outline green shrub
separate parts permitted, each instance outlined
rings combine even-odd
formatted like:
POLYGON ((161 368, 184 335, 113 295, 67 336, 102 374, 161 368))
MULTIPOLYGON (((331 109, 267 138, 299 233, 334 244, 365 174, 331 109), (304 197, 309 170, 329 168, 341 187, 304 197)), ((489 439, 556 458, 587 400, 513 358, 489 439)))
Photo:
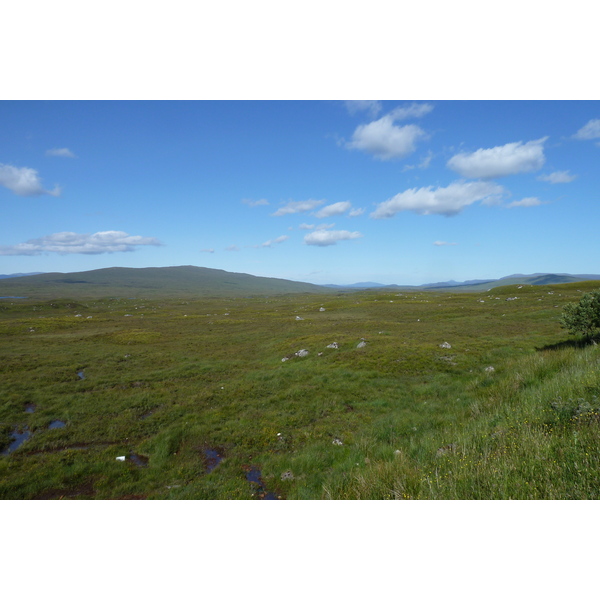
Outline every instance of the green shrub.
POLYGON ((600 289, 583 295, 578 303, 570 303, 566 304, 560 319, 561 326, 573 334, 581 334, 588 338, 592 338, 598 334, 600 329, 600 289))

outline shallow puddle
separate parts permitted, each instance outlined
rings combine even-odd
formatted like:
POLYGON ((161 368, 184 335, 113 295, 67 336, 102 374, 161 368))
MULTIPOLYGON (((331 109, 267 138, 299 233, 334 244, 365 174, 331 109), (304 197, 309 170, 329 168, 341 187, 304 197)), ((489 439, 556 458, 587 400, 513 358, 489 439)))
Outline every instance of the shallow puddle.
POLYGON ((260 499, 269 500, 275 500, 279 499, 275 493, 266 491, 264 487, 264 483, 261 478, 261 471, 256 467, 250 467, 247 471, 246 475, 246 479, 252 483, 256 484, 256 491, 260 499))
POLYGON ((218 451, 208 448, 210 449, 204 449, 204 453, 206 461, 207 472, 209 473, 216 468, 223 458, 218 451))
POLYGON ((7 455, 11 453, 21 446, 31 435, 31 433, 26 426, 20 434, 18 429, 13 430, 12 436, 13 440, 6 449, 1 452, 0 455, 7 455))
POLYGON ((81 372, 80 370, 77 374, 80 380, 86 379, 85 378, 85 374, 83 370, 81 372))
POLYGON ((50 423, 48 428, 51 429, 53 429, 62 428, 66 426, 66 423, 60 420, 55 420, 50 423))
POLYGON ((129 455, 129 459, 135 464, 139 467, 146 467, 148 466, 149 458, 145 456, 139 455, 135 453, 130 453, 129 455))
POLYGON ((36 406, 36 405, 32 403, 29 403, 25 405, 25 412, 30 414, 35 412, 36 406))

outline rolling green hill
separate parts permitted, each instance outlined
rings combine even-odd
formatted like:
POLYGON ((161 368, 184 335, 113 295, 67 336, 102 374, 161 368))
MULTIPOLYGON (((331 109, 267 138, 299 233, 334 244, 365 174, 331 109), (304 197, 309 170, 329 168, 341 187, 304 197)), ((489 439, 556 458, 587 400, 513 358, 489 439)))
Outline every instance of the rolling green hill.
POLYGON ((6 279, 0 281, 0 296, 53 297, 129 297, 138 296, 147 297, 168 296, 172 297, 187 296, 233 297, 297 293, 328 293, 327 289, 316 285, 274 278, 260 277, 247 274, 229 272, 222 270, 191 266, 144 268, 109 268, 73 273, 51 273, 6 279))

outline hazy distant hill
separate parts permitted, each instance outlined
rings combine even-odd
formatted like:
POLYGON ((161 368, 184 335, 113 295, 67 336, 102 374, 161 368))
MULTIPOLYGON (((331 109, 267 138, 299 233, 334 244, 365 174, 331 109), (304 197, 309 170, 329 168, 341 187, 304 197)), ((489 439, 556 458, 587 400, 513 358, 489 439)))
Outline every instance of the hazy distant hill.
POLYGON ((0 279, 14 278, 18 277, 22 277, 41 274, 43 273, 39 272, 33 272, 31 273, 24 273, 4 274, 0 274, 0 279))
POLYGON ((265 295, 295 293, 326 293, 327 288, 307 283, 295 282, 283 279, 260 277, 247 274, 229 272, 222 270, 191 266, 144 268, 110 268, 73 273, 48 273, 23 277, 4 279, 0 281, 0 296, 86 297, 102 297, 113 296, 117 297, 182 296, 213 296, 217 297, 265 295))
POLYGON ((372 282, 358 283, 344 286, 336 285, 329 285, 326 287, 350 290, 358 288, 366 289, 383 288, 390 290, 441 290, 467 292, 483 291, 497 287, 511 285, 546 285, 594 280, 600 280, 600 275, 590 274, 580 274, 576 275, 564 274, 535 273, 530 275, 514 274, 499 279, 475 280, 470 280, 462 282, 451 281, 424 284, 419 286, 402 285, 394 284, 388 285, 372 282))

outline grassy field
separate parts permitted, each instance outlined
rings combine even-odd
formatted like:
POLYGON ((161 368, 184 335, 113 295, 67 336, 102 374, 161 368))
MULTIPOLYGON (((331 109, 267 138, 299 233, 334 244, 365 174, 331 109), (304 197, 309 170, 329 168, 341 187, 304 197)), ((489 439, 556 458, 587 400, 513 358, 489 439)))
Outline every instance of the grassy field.
POLYGON ((599 286, 597 282, 546 286, 511 286, 477 294, 372 291, 245 298, 134 298, 0 299, 0 449, 0 499, 110 498, 189 499, 591 499, 600 497, 600 350, 573 340, 557 324, 564 304, 599 286), (7 450, 18 433, 30 436, 17 449, 7 450))

